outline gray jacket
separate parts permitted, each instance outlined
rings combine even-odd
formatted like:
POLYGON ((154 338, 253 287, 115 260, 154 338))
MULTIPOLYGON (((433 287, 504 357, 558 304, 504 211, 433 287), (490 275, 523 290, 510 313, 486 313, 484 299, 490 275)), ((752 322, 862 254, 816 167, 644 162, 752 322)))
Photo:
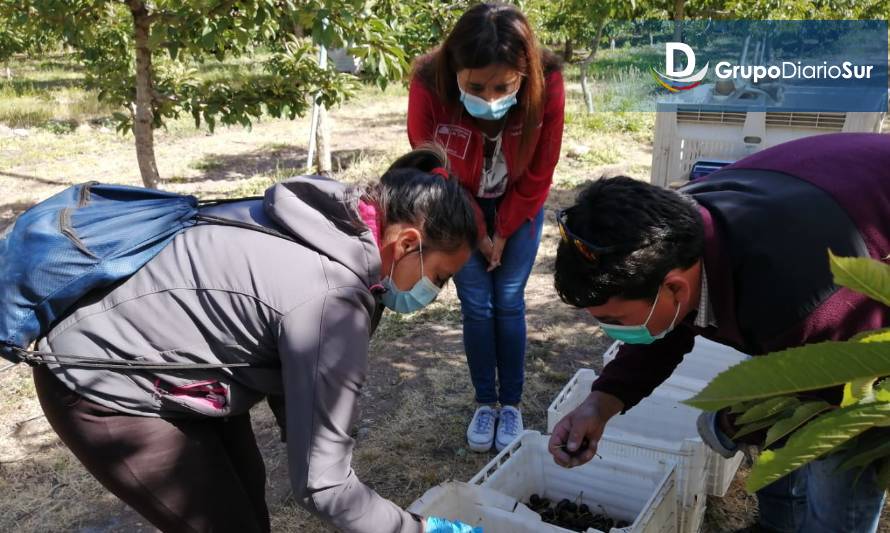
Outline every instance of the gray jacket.
POLYGON ((182 232, 164 250, 130 278, 111 289, 87 297, 39 343, 40 350, 129 360, 221 363, 250 362, 259 368, 168 372, 124 372, 51 366, 54 373, 69 387, 97 403, 134 415, 171 417, 226 416, 244 413, 267 395, 284 395, 289 470, 296 497, 303 505, 345 532, 420 532, 420 522, 358 481, 350 464, 354 441, 348 434, 358 414, 357 401, 367 373, 369 339, 381 309, 369 287, 380 280, 380 258, 374 238, 349 204, 345 185, 318 176, 294 178, 267 189, 264 200, 247 201, 207 208, 212 214, 271 227, 297 237, 301 244, 252 230, 218 225, 201 225, 182 232))

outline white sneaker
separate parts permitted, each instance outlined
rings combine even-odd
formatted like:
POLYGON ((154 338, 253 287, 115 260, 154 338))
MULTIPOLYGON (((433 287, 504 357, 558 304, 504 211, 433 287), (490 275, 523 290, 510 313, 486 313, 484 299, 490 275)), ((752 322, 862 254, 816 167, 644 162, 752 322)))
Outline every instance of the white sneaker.
POLYGON ((517 438, 518 438, 523 431, 524 427, 520 410, 512 406, 503 406, 500 410, 497 430, 495 444, 497 451, 501 451, 517 438))
POLYGON ((467 439, 469 448, 473 451, 480 452, 486 452, 490 450, 494 441, 495 427, 498 416, 497 410, 489 406, 485 405, 477 408, 467 430, 467 439))

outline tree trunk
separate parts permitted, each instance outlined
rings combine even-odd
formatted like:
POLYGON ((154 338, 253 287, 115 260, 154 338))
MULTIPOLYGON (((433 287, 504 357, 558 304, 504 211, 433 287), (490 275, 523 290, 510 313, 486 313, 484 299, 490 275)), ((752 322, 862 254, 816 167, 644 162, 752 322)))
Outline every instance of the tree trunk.
POLYGON ((157 188, 159 179, 153 143, 152 77, 152 57, 148 44, 151 22, 147 8, 143 0, 129 0, 129 6, 134 20, 134 35, 136 59, 136 95, 133 130, 135 139, 137 160, 144 185, 148 188, 157 188))
POLYGON ((573 43, 571 39, 566 39, 564 42, 563 57, 566 62, 571 62, 573 58, 574 52, 573 43))
POLYGON ((330 130, 328 116, 325 106, 320 103, 318 111, 318 118, 316 134, 317 161, 316 170, 316 174, 330 176, 332 169, 331 153, 330 144, 330 130))
POLYGON ((673 42, 682 42, 683 32, 683 25, 685 6, 685 0, 674 0, 674 29, 673 42))
POLYGON ((588 113, 594 113, 593 96, 589 84, 588 75, 589 67, 595 59, 605 22, 605 19, 601 19, 597 24, 596 36, 591 43, 589 55, 581 62, 580 69, 582 91, 588 113))

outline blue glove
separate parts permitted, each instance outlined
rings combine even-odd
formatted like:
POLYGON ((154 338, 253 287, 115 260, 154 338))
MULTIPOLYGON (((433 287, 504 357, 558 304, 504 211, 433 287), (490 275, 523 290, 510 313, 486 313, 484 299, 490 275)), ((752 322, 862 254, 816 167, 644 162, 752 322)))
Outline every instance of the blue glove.
POLYGON ((483 529, 480 527, 473 527, 458 521, 453 522, 442 518, 430 516, 426 518, 425 533, 483 533, 483 529))
POLYGON ((732 458, 740 448, 726 435, 720 430, 718 422, 719 412, 714 412, 704 411, 698 416, 697 423, 697 428, 700 436, 704 443, 724 458, 732 458))

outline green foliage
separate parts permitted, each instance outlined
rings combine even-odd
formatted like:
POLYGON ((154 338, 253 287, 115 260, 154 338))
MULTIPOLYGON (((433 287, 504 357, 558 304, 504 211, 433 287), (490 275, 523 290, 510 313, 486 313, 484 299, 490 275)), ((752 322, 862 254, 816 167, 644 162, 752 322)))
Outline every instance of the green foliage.
POLYGON ((780 411, 760 420, 746 424, 739 428, 739 429, 733 437, 737 439, 757 432, 767 428, 785 419, 790 415, 791 411, 780 411))
POLYGON ((746 424, 766 419, 779 414, 788 409, 796 408, 800 403, 798 399, 793 397, 775 397, 763 401, 752 407, 736 419, 736 424, 746 424))
POLYGON ((132 128, 135 99, 134 5, 144 5, 151 26, 147 44, 152 56, 151 104, 155 128, 185 112, 212 129, 217 123, 248 125, 265 112, 275 117, 303 115, 315 95, 329 107, 352 95, 358 82, 353 75, 336 73, 331 65, 322 69, 317 62, 317 46, 344 47, 363 60, 366 74, 378 84, 403 77, 408 65, 405 56, 389 24, 372 13, 366 0, 255 0, 242 3, 228 0, 158 0, 154 2, 100 0, 0 0, 0 29, 17 28, 15 35, 0 31, 0 57, 25 50, 29 41, 54 40, 74 50, 78 61, 85 67, 87 88, 98 90, 99 99, 121 109, 114 116, 121 132, 132 128), (196 67, 208 61, 220 61, 237 57, 250 57, 258 60, 256 76, 235 80, 200 80, 195 77, 196 67))
MULTIPOLYGON (((890 374, 890 328, 862 333, 849 340, 818 343, 750 359, 718 375, 698 394, 685 403, 711 411, 730 407, 730 412, 740 414, 735 423, 742 426, 733 439, 768 427, 764 447, 773 446, 787 435, 787 443, 780 448, 764 450, 753 467, 746 489, 753 492, 809 462, 848 446, 854 451, 841 467, 861 470, 873 464, 877 467, 879 479, 885 487, 890 486, 890 447, 886 427, 890 427, 890 380, 878 381, 890 374), (844 384, 844 398, 840 407, 833 407, 823 401, 800 402, 798 394, 844 384)), ((873 259, 836 257, 829 252, 829 260, 835 283, 864 294, 886 305, 890 302, 890 266, 873 259)))
POLYGON ((886 342, 867 343, 852 341, 830 341, 791 349, 761 357, 752 358, 715 377, 700 393, 687 402, 700 409, 717 410, 742 401, 841 385, 854 380, 883 375, 890 375, 890 350, 886 342))
POLYGON ((416 2, 400 0, 380 0, 373 5, 372 12, 386 23, 387 29, 396 38, 399 49, 409 61, 429 51, 443 41, 459 18, 472 3, 467 0, 460 0, 448 2, 416 2))
POLYGON ((869 430, 861 435, 855 442, 848 458, 839 466, 839 470, 844 470, 852 468, 863 469, 872 463, 883 458, 890 456, 890 443, 885 432, 873 430, 869 430))
POLYGON ((546 41, 569 41, 588 45, 597 35, 598 26, 614 19, 630 19, 644 15, 639 1, 605 0, 594 2, 583 0, 561 0, 556 2, 544 0, 527 1, 526 10, 530 19, 539 30, 539 38, 546 41))
POLYGON ((864 258, 848 258, 838 257, 831 254, 832 270, 836 283, 863 294, 890 307, 890 265, 864 258))
POLYGON ((884 0, 833 0, 829 2, 816 0, 760 0, 756 1, 736 0, 729 0, 725 2, 724 10, 739 19, 831 20, 832 19, 890 19, 890 4, 884 0))
POLYGON ((776 450, 766 450, 761 453, 746 483, 746 488, 753 492, 773 482, 803 465, 828 454, 852 438, 873 427, 890 420, 890 403, 881 402, 847 407, 834 410, 817 417, 792 434, 785 446, 776 450))
POLYGON ((786 436, 804 424, 815 416, 831 408, 830 404, 824 401, 812 401, 801 404, 797 407, 790 416, 783 418, 775 423, 768 431, 765 439, 764 446, 768 447, 777 441, 786 436))

